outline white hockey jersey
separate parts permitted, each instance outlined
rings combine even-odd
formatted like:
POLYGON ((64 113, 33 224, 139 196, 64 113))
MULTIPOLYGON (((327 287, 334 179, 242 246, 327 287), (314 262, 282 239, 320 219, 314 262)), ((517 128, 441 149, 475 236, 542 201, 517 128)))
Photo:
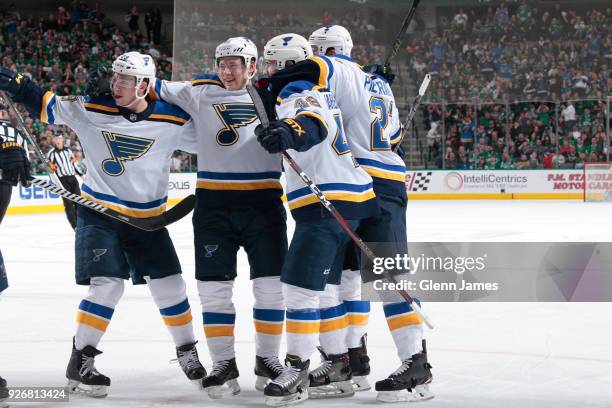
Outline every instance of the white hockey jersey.
POLYGON ((72 128, 77 134, 84 151, 85 161, 88 170, 81 188, 83 196, 127 215, 138 217, 147 217, 162 214, 165 210, 172 152, 177 149, 190 150, 182 141, 182 137, 189 139, 193 137, 194 128, 188 114, 177 107, 161 101, 150 103, 148 109, 138 114, 117 107, 110 96, 95 98, 71 96, 59 97, 50 92, 46 92, 43 97, 42 109, 40 115, 41 121, 51 124, 64 124, 72 128))
POLYGON ((343 115, 343 121, 349 144, 357 161, 373 179, 376 192, 406 197, 405 178, 406 168, 403 159, 392 151, 392 145, 401 139, 402 132, 401 123, 393 94, 389 85, 385 80, 377 76, 365 73, 360 66, 344 55, 337 54, 333 57, 317 56, 310 59, 318 65, 319 87, 330 90, 335 96, 343 115))
MULTIPOLYGON (((304 81, 298 81, 287 84, 278 95, 277 115, 279 119, 294 118, 304 114, 322 122, 327 129, 327 138, 304 152, 297 152, 291 148, 288 152, 302 169, 306 173, 346 219, 366 218, 375 214, 378 210, 373 189, 372 179, 355 161, 346 139, 342 122, 342 114, 332 93, 319 91, 314 83, 304 81)), ((293 217, 298 220, 327 217, 332 216, 320 205, 319 201, 289 164, 285 163, 287 186, 287 201, 293 217)))
POLYGON ((272 155, 265 151, 257 141, 254 131, 259 122, 254 106, 246 90, 232 91, 226 90, 216 75, 203 74, 196 77, 193 81, 181 82, 170 82, 157 79, 152 91, 152 96, 182 107, 193 119, 197 136, 194 140, 198 156, 198 172, 197 191, 198 205, 208 207, 245 206, 261 206, 278 205, 282 194, 281 175, 281 158, 279 154, 272 155))

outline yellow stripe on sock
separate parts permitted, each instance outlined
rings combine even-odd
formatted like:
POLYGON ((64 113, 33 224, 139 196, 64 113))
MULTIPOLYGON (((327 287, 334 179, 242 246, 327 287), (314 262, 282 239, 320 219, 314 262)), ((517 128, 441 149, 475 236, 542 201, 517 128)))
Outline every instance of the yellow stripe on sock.
POLYGON ((413 312, 408 314, 388 319, 387 320, 388 325, 390 330, 394 330, 411 325, 421 324, 423 323, 422 319, 415 313, 413 312))
POLYGON ((348 325, 348 321, 345 315, 341 317, 336 319, 323 321, 325 320, 320 321, 320 330, 319 328, 320 333, 324 333, 339 330, 346 329, 348 325))
POLYGON ((98 330, 105 332, 108 326, 109 322, 105 320, 97 318, 89 314, 81 312, 77 312, 77 317, 76 319, 77 323, 86 325, 98 330))
POLYGON ((314 334, 319 332, 319 322, 305 322, 293 321, 287 320, 286 325, 286 329, 287 333, 296 334, 314 334))
POLYGON ((166 325, 174 327, 181 326, 191 323, 192 319, 192 315, 190 311, 189 311, 185 313, 185 314, 177 316, 171 317, 163 317, 163 319, 166 325))
POLYGON ((354 314, 350 313, 347 315, 348 323, 351 326, 365 326, 368 324, 369 318, 369 314, 354 314))
POLYGON ((278 335, 282 334, 283 328, 283 323, 266 323, 258 321, 254 321, 256 332, 265 334, 274 335, 278 335))
POLYGON ((232 325, 230 326, 204 326, 204 330, 206 337, 219 337, 234 336, 234 326, 232 325))

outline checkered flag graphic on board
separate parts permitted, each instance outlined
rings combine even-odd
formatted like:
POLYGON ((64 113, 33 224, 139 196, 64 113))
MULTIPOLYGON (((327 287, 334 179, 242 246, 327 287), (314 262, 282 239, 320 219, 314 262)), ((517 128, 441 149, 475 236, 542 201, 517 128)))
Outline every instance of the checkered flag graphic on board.
POLYGON ((409 191, 412 192, 424 191, 428 191, 429 184, 432 176, 433 172, 413 172, 413 179, 409 191))

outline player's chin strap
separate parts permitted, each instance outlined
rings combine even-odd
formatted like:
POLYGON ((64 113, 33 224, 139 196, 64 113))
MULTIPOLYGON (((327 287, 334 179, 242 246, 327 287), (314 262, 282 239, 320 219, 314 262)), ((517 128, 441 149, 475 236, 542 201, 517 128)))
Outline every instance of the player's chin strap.
MULTIPOLYGON (((131 109, 132 106, 142 100, 144 100, 149 93, 150 89, 152 85, 152 81, 153 80, 149 79, 146 90, 145 91, 143 95, 138 95, 138 90, 142 82, 142 81, 147 78, 143 78, 135 84, 135 96, 133 100, 127 104, 123 105, 117 104, 119 106, 126 109, 131 109)), ((112 93, 112 89, 111 87, 111 91, 112 93)))

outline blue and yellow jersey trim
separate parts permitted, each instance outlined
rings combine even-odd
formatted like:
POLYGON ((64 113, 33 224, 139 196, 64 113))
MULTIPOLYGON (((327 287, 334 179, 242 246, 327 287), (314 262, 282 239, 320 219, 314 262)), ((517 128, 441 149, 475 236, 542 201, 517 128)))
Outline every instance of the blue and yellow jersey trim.
MULTIPOLYGON (((326 183, 318 185, 319 189, 324 193, 326 198, 331 201, 343 201, 355 203, 360 203, 375 198, 375 194, 373 190, 373 183, 369 183, 364 185, 360 185, 345 183, 326 183)), ((315 204, 319 204, 319 199, 312 193, 308 187, 304 187, 294 191, 287 193, 287 200, 290 210, 294 210, 300 208, 315 204)))
POLYGON ((189 121, 190 117, 188 113, 183 110, 179 107, 168 103, 163 101, 157 101, 154 108, 153 112, 148 116, 146 120, 171 123, 181 126, 185 124, 189 121))
POLYGON ((81 195, 89 200, 97 202, 109 208, 126 215, 141 218, 154 216, 162 214, 165 210, 167 201, 167 196, 160 199, 144 203, 123 200, 113 195, 97 192, 93 190, 84 183, 81 188, 81 195))
POLYGON ((357 163, 372 177, 400 182, 404 184, 406 177, 406 168, 402 165, 393 165, 384 163, 376 160, 360 158, 356 158, 357 163))
POLYGON ((54 124, 55 119, 53 113, 53 108, 56 102, 56 95, 49 91, 46 91, 42 97, 42 104, 40 114, 40 118, 41 122, 49 124, 54 124))
POLYGON ((198 177, 196 186, 198 189, 236 191, 273 189, 282 190, 282 186, 280 182, 281 172, 275 172, 236 173, 220 172, 198 171, 197 176, 198 177))
POLYGON ((318 66, 319 70, 319 74, 315 90, 329 90, 329 83, 334 73, 334 68, 331 60, 327 57, 321 55, 319 56, 314 56, 307 59, 313 62, 318 66))
POLYGON ((218 76, 219 75, 213 74, 199 74, 201 75, 197 75, 191 80, 192 86, 211 85, 213 85, 221 87, 224 87, 222 82, 218 76))
POLYGON ((86 97, 84 101, 84 106, 87 111, 99 113, 109 115, 120 115, 120 112, 117 106, 116 106, 112 97, 106 97, 94 98, 86 97))
POLYGON ((402 125, 400 125, 398 129, 394 134, 390 136, 390 141, 391 145, 394 145, 401 141, 403 137, 404 130, 402 125))

